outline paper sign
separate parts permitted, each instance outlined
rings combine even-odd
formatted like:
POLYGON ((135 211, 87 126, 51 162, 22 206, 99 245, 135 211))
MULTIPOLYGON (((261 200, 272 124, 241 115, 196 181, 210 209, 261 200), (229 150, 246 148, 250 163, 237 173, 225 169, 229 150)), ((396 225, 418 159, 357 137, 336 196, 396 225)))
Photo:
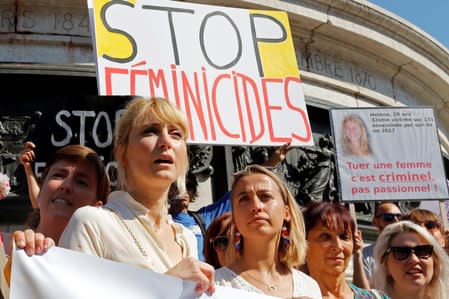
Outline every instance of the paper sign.
POLYGON ((63 298, 78 299, 93 298, 100 299, 104 298, 111 299, 133 298, 158 299, 162 298, 179 299, 209 298, 213 299, 230 298, 269 299, 273 297, 232 288, 217 286, 215 293, 198 295, 194 290, 196 283, 189 281, 185 281, 177 278, 136 267, 57 247, 53 247, 43 255, 28 257, 23 250, 14 250, 10 299, 37 298, 56 299, 63 298))
POLYGON ((335 139, 341 196, 342 201, 368 201, 372 200, 411 201, 438 199, 448 199, 448 191, 433 108, 425 107, 417 108, 377 108, 355 109, 331 109, 331 116, 332 128, 335 139))
POLYGON ((174 102, 187 116, 190 124, 189 141, 193 143, 264 145, 280 145, 290 141, 294 145, 314 145, 296 59, 287 13, 282 11, 265 11, 240 9, 163 0, 121 1, 89 0, 88 4, 94 41, 98 83, 100 95, 122 95, 161 96, 174 102))

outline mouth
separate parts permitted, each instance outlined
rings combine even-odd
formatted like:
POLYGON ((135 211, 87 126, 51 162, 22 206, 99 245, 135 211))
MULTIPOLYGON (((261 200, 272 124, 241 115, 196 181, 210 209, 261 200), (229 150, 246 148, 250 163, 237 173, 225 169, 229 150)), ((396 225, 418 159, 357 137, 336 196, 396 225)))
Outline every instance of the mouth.
POLYGON ((72 206, 72 203, 71 202, 61 198, 56 198, 52 200, 52 204, 53 203, 57 205, 66 206, 72 206))
POLYGON ((330 257, 331 260, 338 261, 344 261, 344 258, 342 257, 336 256, 334 257, 330 257))
POLYGON ((259 216, 257 217, 253 217, 250 221, 249 223, 256 223, 269 222, 269 220, 268 219, 264 217, 259 216))
POLYGON ((411 275, 421 274, 424 272, 420 269, 416 268, 409 270, 406 272, 406 274, 411 275))
POLYGON ((170 155, 161 155, 160 158, 155 160, 155 163, 160 164, 173 164, 174 162, 173 157, 170 155))

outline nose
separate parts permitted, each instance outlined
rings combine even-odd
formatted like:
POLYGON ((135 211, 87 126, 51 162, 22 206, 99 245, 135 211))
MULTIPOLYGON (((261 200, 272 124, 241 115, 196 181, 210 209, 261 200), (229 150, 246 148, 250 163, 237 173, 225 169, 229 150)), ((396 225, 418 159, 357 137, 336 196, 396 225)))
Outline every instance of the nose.
POLYGON ((71 189, 71 179, 69 178, 65 178, 61 183, 58 189, 60 190, 58 191, 69 192, 71 189))
POLYGON ((261 211, 262 211, 263 204, 256 195, 253 199, 253 203, 251 211, 253 212, 251 213, 257 213, 261 211))
POLYGON ((341 251, 343 247, 342 244, 341 239, 338 237, 334 238, 333 237, 332 243, 333 249, 337 249, 341 251))
POLYGON ((159 136, 158 141, 159 147, 164 150, 171 148, 171 137, 169 133, 168 132, 167 128, 164 128, 159 136))

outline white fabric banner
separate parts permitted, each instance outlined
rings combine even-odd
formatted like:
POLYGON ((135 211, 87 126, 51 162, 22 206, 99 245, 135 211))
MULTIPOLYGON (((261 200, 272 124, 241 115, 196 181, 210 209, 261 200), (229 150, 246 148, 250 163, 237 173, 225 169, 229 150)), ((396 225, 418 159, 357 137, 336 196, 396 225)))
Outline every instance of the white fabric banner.
POLYGON ((159 299, 164 298, 176 299, 203 298, 250 298, 268 299, 273 297, 252 293, 241 290, 217 286, 215 294, 204 294, 200 296, 194 292, 195 283, 125 264, 112 261, 57 247, 53 247, 46 254, 28 257, 23 250, 14 250, 13 257, 12 277, 10 295, 10 299, 39 298, 51 299, 100 298, 114 299, 131 298, 159 299))

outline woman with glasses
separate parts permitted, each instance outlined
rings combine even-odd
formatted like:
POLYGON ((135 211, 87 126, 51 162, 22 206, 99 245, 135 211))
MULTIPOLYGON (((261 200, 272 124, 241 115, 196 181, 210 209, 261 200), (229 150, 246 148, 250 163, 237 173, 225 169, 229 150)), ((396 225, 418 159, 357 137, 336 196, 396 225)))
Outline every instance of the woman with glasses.
POLYGON ((407 214, 403 216, 402 220, 409 220, 421 226, 426 228, 429 233, 435 237, 435 238, 442 247, 446 246, 445 237, 444 239, 445 233, 443 226, 442 226, 440 217, 432 211, 424 209, 415 208, 407 213, 407 214))
POLYGON ((272 172, 258 165, 250 165, 235 175, 231 191, 232 213, 233 226, 231 230, 231 240, 232 246, 228 246, 227 255, 227 265, 215 271, 215 282, 220 285, 247 290, 248 292, 262 293, 281 298, 294 298, 302 296, 312 298, 322 298, 316 281, 294 268, 304 262, 307 247, 304 234, 304 226, 301 213, 291 194, 281 180, 272 172))
POLYGON ((415 299, 445 299, 449 298, 449 260, 443 249, 437 242, 435 238, 430 235, 426 229, 410 221, 402 221, 397 223, 387 226, 378 238, 375 249, 374 254, 377 263, 372 278, 372 285, 375 287, 384 291, 393 299, 402 299, 406 298, 415 299))
POLYGON ((229 231, 232 223, 231 214, 229 211, 216 218, 212 223, 211 223, 206 232, 204 240, 203 254, 207 263, 211 265, 216 269, 226 265, 226 250, 229 244, 229 231))
POLYGON ((338 203, 322 202, 314 202, 306 206, 303 211, 308 249, 307 257, 304 271, 318 282, 323 298, 336 298, 341 299, 346 298, 363 299, 390 298, 382 292, 373 289, 369 290, 357 287, 353 284, 346 282, 346 271, 355 247, 356 231, 355 223, 348 210, 342 205, 338 203))

